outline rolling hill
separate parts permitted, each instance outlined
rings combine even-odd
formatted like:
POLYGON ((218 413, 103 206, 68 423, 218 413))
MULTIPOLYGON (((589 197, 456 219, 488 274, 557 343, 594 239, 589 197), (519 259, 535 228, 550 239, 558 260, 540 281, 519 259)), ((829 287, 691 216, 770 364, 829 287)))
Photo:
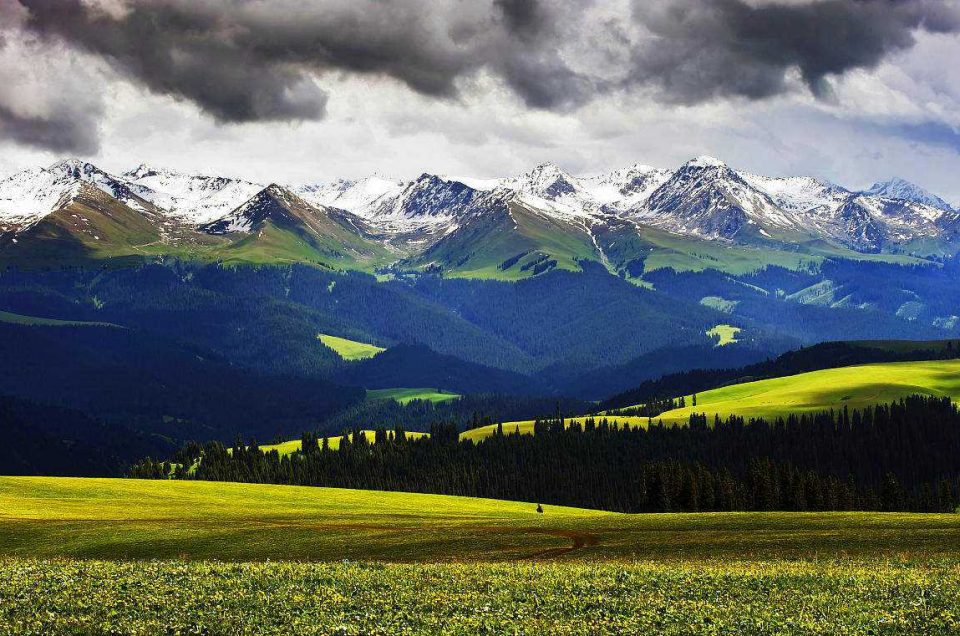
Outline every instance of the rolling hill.
MULTIPOLYGON (((707 391, 697 394, 697 404, 665 412, 656 418, 666 423, 686 423, 691 413, 705 413, 710 420, 717 413, 722 418, 732 414, 748 418, 752 417, 769 419, 794 413, 806 413, 847 408, 853 409, 892 401, 914 394, 950 397, 955 400, 960 399, 960 360, 935 360, 931 361, 872 364, 827 369, 794 375, 737 384, 707 391)), ((687 404, 692 403, 692 394, 685 397, 687 404)))

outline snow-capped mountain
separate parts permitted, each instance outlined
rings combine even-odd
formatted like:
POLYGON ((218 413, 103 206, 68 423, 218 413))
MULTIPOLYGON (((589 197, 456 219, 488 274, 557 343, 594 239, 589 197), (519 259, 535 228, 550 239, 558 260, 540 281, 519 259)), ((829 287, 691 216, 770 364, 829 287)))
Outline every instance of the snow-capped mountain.
POLYGON ((234 209, 262 189, 262 185, 242 180, 215 176, 191 175, 167 169, 153 168, 142 164, 133 170, 123 173, 122 178, 142 197, 173 216, 187 223, 200 224, 211 222, 234 209))
POLYGON ((655 168, 644 164, 635 165, 609 173, 579 179, 582 186, 599 204, 610 206, 614 209, 623 210, 645 203, 653 192, 669 179, 672 174, 669 170, 655 168))
POLYGON ((22 171, 0 181, 0 228, 6 227, 15 228, 29 226, 61 206, 67 198, 77 193, 80 183, 86 183, 123 202, 136 209, 142 209, 144 201, 135 189, 91 164, 75 159, 69 159, 44 168, 33 168, 22 171))
POLYGON ((424 173, 415 180, 405 185, 401 191, 391 196, 382 197, 372 206, 367 209, 367 218, 384 223, 396 225, 402 229, 404 221, 416 224, 438 224, 452 222, 466 211, 477 195, 477 191, 463 183, 447 180, 437 176, 424 173))
POLYGON ((740 177, 754 188, 767 194, 779 208, 790 212, 799 213, 825 208, 838 207, 852 194, 844 188, 823 180, 808 176, 790 177, 768 177, 739 171, 740 177))
POLYGON ((688 161, 651 193, 647 201, 629 210, 630 215, 647 223, 674 233, 691 235, 709 239, 733 239, 742 234, 756 233, 768 238, 787 232, 797 232, 803 227, 796 217, 776 205, 769 194, 754 187, 739 174, 718 159, 703 156, 688 161))
POLYGON ((939 197, 916 185, 897 177, 884 181, 878 182, 863 192, 864 195, 905 201, 922 204, 933 208, 944 209, 948 210, 952 207, 939 197))
MULTIPOLYGON (((0 181, 0 232, 19 232, 60 207, 85 183, 164 227, 164 236, 180 241, 178 231, 224 234, 247 231, 257 216, 257 205, 293 209, 304 219, 336 218, 336 228, 354 228, 356 233, 397 253, 416 254, 464 226, 476 227, 476 220, 495 208, 509 217, 508 201, 523 207, 528 218, 552 219, 556 233, 588 234, 603 261, 600 233, 629 228, 642 240, 644 227, 701 240, 741 244, 769 243, 781 246, 822 242, 862 252, 903 251, 960 238, 960 214, 935 195, 901 179, 891 179, 859 193, 810 176, 772 177, 738 171, 713 157, 698 157, 671 171, 638 164, 604 174, 576 176, 549 162, 516 177, 492 179, 448 178, 428 173, 406 182, 376 176, 314 185, 264 188, 252 182, 227 177, 195 175, 142 165, 117 177, 87 162, 73 159, 21 172, 0 181), (502 204, 489 205, 494 198, 502 204)), ((505 231, 512 222, 505 221, 497 232, 505 231)))
POLYGON ((302 198, 314 204, 335 207, 348 210, 364 218, 370 218, 372 211, 377 208, 387 199, 397 196, 406 186, 402 181, 387 179, 377 175, 373 175, 357 180, 341 179, 328 184, 320 184, 293 186, 289 189, 302 198))

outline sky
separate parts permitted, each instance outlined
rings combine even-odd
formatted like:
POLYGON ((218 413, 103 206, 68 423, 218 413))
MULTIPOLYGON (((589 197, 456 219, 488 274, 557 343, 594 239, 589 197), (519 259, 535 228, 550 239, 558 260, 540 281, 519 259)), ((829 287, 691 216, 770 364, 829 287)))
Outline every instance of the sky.
POLYGON ((960 195, 960 0, 319 0, 0 0, 0 175, 74 156, 118 173, 143 163, 193 172, 237 176, 260 182, 311 183, 376 174, 405 179, 427 172, 454 176, 493 177, 514 175, 548 160, 575 174, 595 174, 639 163, 669 168, 702 154, 719 157, 735 168, 770 175, 815 175, 855 189, 892 176, 907 178, 958 205, 960 195))

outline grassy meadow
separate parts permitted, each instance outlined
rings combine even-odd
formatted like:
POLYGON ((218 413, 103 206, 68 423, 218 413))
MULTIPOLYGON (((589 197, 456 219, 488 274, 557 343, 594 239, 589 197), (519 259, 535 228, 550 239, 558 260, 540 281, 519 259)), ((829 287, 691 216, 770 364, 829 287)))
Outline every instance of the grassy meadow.
POLYGON ((738 342, 737 335, 742 331, 741 328, 732 326, 727 324, 718 324, 706 332, 706 335, 717 340, 716 346, 721 347, 738 342))
POLYGON ((342 359, 351 361, 371 358, 386 349, 374 345, 325 334, 318 334, 317 338, 322 344, 336 352, 342 359))
POLYGON ((0 477, 0 633, 324 633, 452 633, 677 634, 952 633, 960 628, 960 515, 877 513, 736 513, 631 515, 549 506, 539 515, 534 504, 420 494, 209 482, 0 477))
MULTIPOLYGON (((914 394, 947 396, 960 401, 960 359, 927 361, 882 363, 841 367, 732 385, 698 393, 696 406, 692 406, 692 395, 684 396, 687 406, 662 413, 653 419, 669 424, 687 424, 691 413, 706 413, 711 420, 715 413, 723 417, 733 414, 749 418, 771 418, 792 413, 813 413, 846 407, 853 409, 889 402, 914 394)), ((533 434, 534 420, 503 423, 504 433, 533 434)), ((479 440, 493 434, 498 426, 490 425, 462 432, 461 439, 479 440)), ((608 419, 634 426, 647 426, 648 417, 609 415, 608 419)), ((582 424, 587 417, 574 417, 566 420, 567 425, 574 421, 582 424)))
POLYGON ((892 401, 913 394, 948 396, 955 400, 960 399, 960 359, 947 360, 870 364, 835 368, 733 385, 699 393, 696 406, 691 406, 691 396, 687 396, 685 408, 669 411, 656 418, 668 423, 686 423, 691 412, 706 413, 710 419, 715 414, 725 417, 733 413, 747 418, 756 417, 770 418, 791 413, 816 412, 847 407, 854 409, 892 401))

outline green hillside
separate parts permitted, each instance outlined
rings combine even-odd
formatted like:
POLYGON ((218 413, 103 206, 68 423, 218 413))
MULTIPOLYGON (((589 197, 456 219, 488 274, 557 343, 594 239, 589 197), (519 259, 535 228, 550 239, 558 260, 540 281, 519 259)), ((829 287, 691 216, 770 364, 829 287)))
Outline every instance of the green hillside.
POLYGON ((370 271, 395 259, 391 252, 369 236, 360 219, 343 211, 313 206, 285 189, 271 184, 233 214, 242 213, 249 231, 223 233, 230 228, 226 220, 220 220, 204 226, 205 230, 219 234, 224 243, 202 254, 207 259, 246 263, 310 263, 333 269, 354 269, 370 271))
POLYGON ((468 219, 456 230, 425 251, 422 255, 405 262, 408 266, 435 267, 452 277, 516 280, 532 277, 542 272, 557 269, 576 271, 580 269, 578 260, 601 260, 587 227, 542 214, 515 201, 497 203, 483 214, 468 219))
MULTIPOLYGON (((956 400, 960 398, 960 360, 929 361, 870 364, 828 369, 795 375, 738 384, 703 392, 697 395, 697 405, 669 411, 656 418, 666 422, 685 423, 692 412, 707 414, 710 419, 715 413, 723 417, 734 414, 746 417, 774 417, 790 413, 811 412, 841 409, 845 406, 851 409, 885 403, 913 394, 948 396, 956 400)), ((686 404, 691 405, 692 396, 686 396, 686 404)))
POLYGON ((358 360, 370 358, 386 349, 374 345, 325 334, 318 334, 317 337, 324 345, 336 352, 339 356, 345 360, 358 360))
POLYGON ((170 248, 164 245, 156 220, 148 217, 151 212, 149 204, 144 201, 141 206, 146 212, 138 211, 92 187, 84 185, 69 201, 18 235, 0 238, 0 262, 14 263, 21 266, 32 266, 53 263, 75 263, 87 260, 147 255, 170 248))

